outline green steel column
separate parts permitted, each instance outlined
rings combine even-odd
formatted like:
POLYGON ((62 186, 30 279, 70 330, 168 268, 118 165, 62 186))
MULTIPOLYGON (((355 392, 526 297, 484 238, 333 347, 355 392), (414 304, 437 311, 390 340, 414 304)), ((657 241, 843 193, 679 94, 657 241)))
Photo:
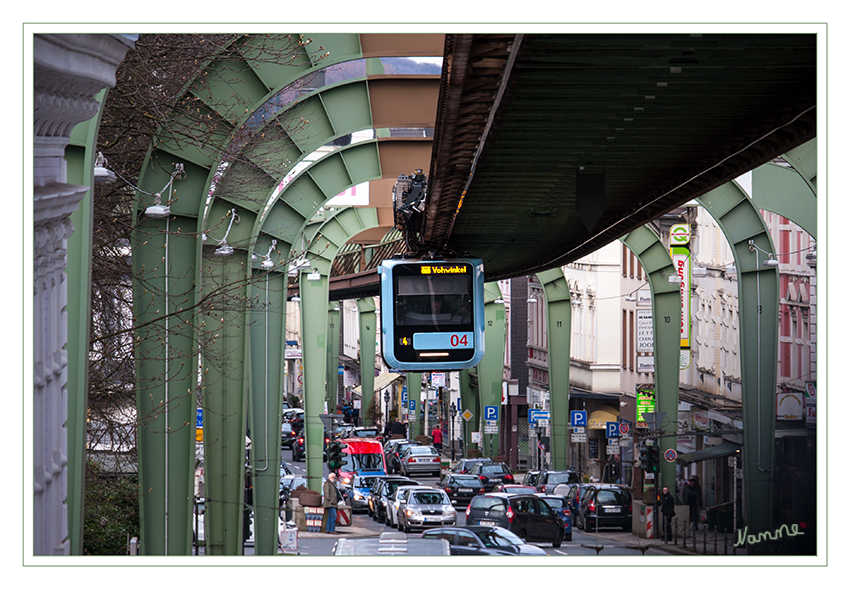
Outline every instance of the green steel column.
MULTIPOLYGON (((498 284, 494 282, 487 282, 485 286, 485 353, 478 367, 479 397, 480 407, 496 405, 499 409, 499 423, 504 419, 501 403, 506 333, 506 320, 505 305, 498 284)), ((493 458, 499 453, 499 433, 495 434, 482 434, 482 455, 493 458)), ((481 431, 484 433, 483 410, 481 416, 481 431)))
MULTIPOLYGON (((682 311, 679 283, 670 283, 669 276, 676 274, 669 251, 654 232, 646 227, 641 227, 621 238, 622 242, 635 254, 646 271, 652 297, 653 343, 655 362, 656 411, 666 413, 662 428, 665 434, 675 432, 678 413, 680 335, 680 322, 682 311)), ((665 485, 675 489, 676 464, 663 459, 664 452, 669 449, 676 450, 676 437, 659 437, 660 476, 659 489, 665 485)))
MULTIPOLYGON (((749 529, 749 534, 770 533, 775 529, 773 525, 773 478, 775 474, 774 453, 778 344, 779 278, 777 268, 764 266, 769 252, 774 253, 773 244, 763 219, 746 194, 735 184, 730 182, 697 199, 716 220, 731 245, 738 273, 740 354, 741 358, 744 434, 743 462, 745 523, 749 529)), ((769 542, 748 545, 748 554, 761 554, 770 549, 769 542)))
POLYGON ((381 425, 369 422, 365 418, 366 409, 372 402, 374 395, 375 367, 375 357, 377 330, 376 306, 374 297, 367 297, 356 300, 359 316, 360 348, 361 386, 362 391, 360 416, 362 425, 381 425))
POLYGON ((250 287, 252 305, 250 310, 248 360, 250 367, 249 374, 249 424, 252 442, 252 475, 255 555, 273 555, 277 553, 278 537, 279 466, 281 457, 280 438, 282 395, 282 365, 283 361, 286 282, 287 274, 255 272, 250 287))
POLYGON ((422 405, 420 397, 421 393, 421 373, 415 372, 407 372, 408 399, 412 399, 416 401, 416 411, 413 413, 409 413, 408 422, 408 438, 413 439, 422 433, 419 430, 419 421, 418 416, 422 405))
POLYGON ((565 470, 568 464, 569 450, 569 396, 571 325, 572 309, 570 291, 561 267, 537 273, 545 294, 547 323, 549 370, 550 412, 550 447, 552 468, 556 470, 565 470))
POLYGON ((336 412, 338 393, 339 372, 338 374, 339 360, 340 310, 339 301, 331 301, 328 307, 328 340, 327 352, 328 356, 327 363, 327 391, 326 396, 328 413, 332 414, 336 412))
POLYGON ((135 348, 136 368, 137 440, 140 486, 140 510, 142 550, 145 555, 188 555, 192 542, 191 527, 195 441, 194 427, 189 427, 196 419, 197 358, 194 340, 192 304, 195 294, 196 219, 173 215, 167 219, 142 219, 133 234, 134 298, 135 348))
POLYGON ((471 448, 471 434, 480 422, 480 409, 479 396, 472 385, 472 371, 477 369, 472 369, 459 371, 459 380, 461 404, 461 413, 468 409, 473 415, 468 421, 464 421, 461 416, 462 435, 464 436, 464 446, 468 456, 468 449, 471 448))
POLYGON ((816 239, 817 235, 817 196, 813 184, 803 178, 797 170, 774 164, 765 164, 752 171, 752 202, 757 208, 771 211, 781 215, 794 222, 816 239))
POLYGON ((245 255, 243 251, 224 258, 210 254, 204 256, 202 294, 207 296, 208 304, 201 318, 199 337, 203 359, 203 375, 201 395, 204 412, 205 480, 206 501, 205 522, 206 555, 238 555, 242 553, 242 534, 245 476, 245 455, 246 415, 248 400, 244 377, 246 350, 245 324, 247 311, 245 301, 248 290, 245 284, 245 255))
POLYGON ((320 492, 322 483, 323 447, 323 438, 324 426, 319 416, 324 413, 324 407, 327 354, 326 348, 328 328, 328 294, 329 284, 327 272, 317 267, 319 271, 317 278, 310 273, 309 269, 300 273, 301 323, 304 387, 305 454, 308 488, 320 492))
MULTIPOLYGON (((88 383, 88 358, 90 329, 92 228, 93 220, 93 188, 92 187, 69 218, 75 229, 67 241, 67 317, 68 343, 66 347, 68 378, 66 387, 68 396, 68 412, 66 424, 68 439, 68 475, 67 500, 68 526, 71 555, 82 555, 88 383)), ((73 184, 93 187, 93 168, 97 135, 103 110, 101 106, 96 117, 75 126, 65 151, 67 166, 67 181, 73 184)), ((104 89, 95 98, 101 105, 107 93, 104 89)))

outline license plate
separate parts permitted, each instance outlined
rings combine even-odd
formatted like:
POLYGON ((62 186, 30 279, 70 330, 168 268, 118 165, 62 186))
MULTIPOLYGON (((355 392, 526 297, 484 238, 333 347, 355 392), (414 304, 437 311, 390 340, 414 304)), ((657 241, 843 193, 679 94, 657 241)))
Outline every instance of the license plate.
POLYGON ((425 517, 424 520, 426 522, 437 522, 441 521, 441 518, 439 517, 425 517))
POLYGON ((503 480, 500 478, 495 478, 490 480, 492 481, 491 482, 495 483, 499 483, 503 480))
POLYGON ((604 511, 607 513, 619 513, 622 509, 618 506, 614 507, 604 507, 604 511))
POLYGON ((486 526, 494 526, 497 524, 496 523, 491 521, 481 520, 479 523, 479 525, 486 526))
POLYGON ((458 492, 463 493, 471 493, 473 489, 469 488, 460 488, 459 487, 458 492))

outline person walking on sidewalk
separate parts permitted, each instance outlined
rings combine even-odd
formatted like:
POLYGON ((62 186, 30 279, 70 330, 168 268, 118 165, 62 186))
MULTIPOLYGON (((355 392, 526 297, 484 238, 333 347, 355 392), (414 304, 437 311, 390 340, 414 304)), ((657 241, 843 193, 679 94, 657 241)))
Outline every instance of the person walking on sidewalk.
POLYGON ((441 453, 442 449, 442 432, 438 425, 436 424, 431 433, 431 437, 433 442, 434 447, 437 449, 438 453, 441 453))
POLYGON ((667 542, 672 541, 672 519, 675 514, 675 502, 673 496, 669 493, 669 489, 666 485, 662 490, 661 507, 661 512, 663 516, 664 530, 665 538, 667 542))
POLYGON ((323 500, 322 505, 325 511, 326 517, 326 532, 331 534, 336 533, 335 529, 337 517, 337 507, 339 499, 336 484, 336 474, 331 472, 323 486, 323 500))
POLYGON ((689 515, 690 525, 692 529, 696 530, 699 519, 699 509, 702 505, 701 490, 696 476, 691 476, 689 481, 683 491, 685 503, 689 506, 689 515))

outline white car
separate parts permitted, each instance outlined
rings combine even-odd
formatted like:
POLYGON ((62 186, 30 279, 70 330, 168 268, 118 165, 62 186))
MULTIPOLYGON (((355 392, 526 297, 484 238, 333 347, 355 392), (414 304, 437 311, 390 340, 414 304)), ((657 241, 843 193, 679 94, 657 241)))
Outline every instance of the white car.
POLYGON ((410 532, 414 527, 419 529, 446 526, 454 526, 457 521, 457 513, 448 496, 442 489, 419 487, 411 490, 406 496, 406 500, 399 506, 398 517, 400 529, 406 533, 410 532))
POLYGON ((399 527, 398 518, 398 513, 399 507, 406 499, 410 491, 415 488, 423 488, 420 486, 415 485, 411 486, 399 486, 388 499, 387 514, 385 520, 385 524, 393 528, 399 527))

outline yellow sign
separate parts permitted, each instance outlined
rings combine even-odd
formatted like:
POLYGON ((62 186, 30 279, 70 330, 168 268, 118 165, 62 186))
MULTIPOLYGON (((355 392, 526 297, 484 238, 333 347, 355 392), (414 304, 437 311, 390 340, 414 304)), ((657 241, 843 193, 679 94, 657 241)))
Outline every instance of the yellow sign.
POLYGON ((196 442, 203 442, 203 428, 196 428, 196 442))
POLYGON ((424 265, 420 267, 420 274, 464 274, 468 272, 468 269, 466 265, 445 266, 430 266, 424 265))

